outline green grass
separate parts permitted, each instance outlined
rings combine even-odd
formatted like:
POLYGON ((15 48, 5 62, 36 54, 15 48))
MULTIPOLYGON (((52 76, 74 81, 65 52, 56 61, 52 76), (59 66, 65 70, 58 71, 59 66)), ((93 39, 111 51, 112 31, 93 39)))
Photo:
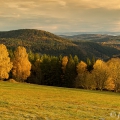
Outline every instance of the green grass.
POLYGON ((93 91, 84 90, 76 89, 63 88, 44 86, 34 85, 30 84, 14 83, 4 82, 0 82, 0 120, 98 120, 101 118, 106 118, 104 119, 107 120, 116 120, 116 118, 112 117, 110 117, 110 113, 113 112, 119 113, 120 111, 120 93, 107 92, 93 91))

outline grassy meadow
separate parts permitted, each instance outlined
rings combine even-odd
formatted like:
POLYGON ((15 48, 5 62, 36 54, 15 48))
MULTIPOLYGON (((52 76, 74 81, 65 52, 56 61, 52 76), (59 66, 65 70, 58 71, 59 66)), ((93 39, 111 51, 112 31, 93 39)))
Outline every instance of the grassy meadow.
POLYGON ((30 84, 4 82, 0 82, 0 120, 113 120, 120 119, 119 117, 120 107, 120 93, 109 92, 91 91, 78 89, 60 88, 58 87, 42 86, 30 84))

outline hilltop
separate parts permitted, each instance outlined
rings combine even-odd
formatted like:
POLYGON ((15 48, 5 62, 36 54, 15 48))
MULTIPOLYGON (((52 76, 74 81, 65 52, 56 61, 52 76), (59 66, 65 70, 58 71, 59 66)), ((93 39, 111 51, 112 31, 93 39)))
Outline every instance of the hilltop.
POLYGON ((105 59, 105 60, 110 58, 114 55, 118 55, 120 51, 115 48, 109 47, 104 46, 93 41, 85 41, 85 39, 76 41, 76 38, 74 41, 69 39, 70 38, 65 38, 61 37, 49 32, 41 30, 31 29, 18 29, 20 30, 16 30, 0 32, 0 44, 5 44, 8 48, 9 49, 13 49, 13 50, 18 46, 23 46, 29 51, 31 50, 36 53, 53 55, 57 56, 62 55, 68 55, 70 54, 74 56, 75 55, 76 55, 82 60, 86 60, 87 57, 92 58, 93 56, 97 58, 105 59))
POLYGON ((82 55, 83 55, 80 50, 77 49, 77 45, 71 42, 70 40, 62 38, 49 32, 41 30, 29 29, 21 29, 19 30, 15 30, 3 32, 0 32, 0 43, 2 43, 6 45, 9 49, 14 49, 18 46, 24 46, 28 51, 31 50, 34 52, 42 54, 47 54, 59 56, 57 55, 67 55, 71 54, 73 55, 78 54, 78 52, 82 55))
POLYGON ((63 38, 62 38, 49 32, 41 30, 31 29, 21 29, 17 30, 13 30, 9 31, 0 32, 0 38, 13 38, 18 39, 31 41, 44 40, 51 40, 51 39, 61 42, 65 39, 63 38))

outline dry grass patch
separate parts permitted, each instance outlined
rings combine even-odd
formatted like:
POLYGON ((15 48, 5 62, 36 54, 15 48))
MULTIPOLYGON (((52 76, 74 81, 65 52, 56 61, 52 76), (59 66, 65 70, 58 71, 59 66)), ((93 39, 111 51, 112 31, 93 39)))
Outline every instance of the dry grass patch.
POLYGON ((9 79, 8 82, 15 83, 19 83, 17 81, 13 79, 9 79))

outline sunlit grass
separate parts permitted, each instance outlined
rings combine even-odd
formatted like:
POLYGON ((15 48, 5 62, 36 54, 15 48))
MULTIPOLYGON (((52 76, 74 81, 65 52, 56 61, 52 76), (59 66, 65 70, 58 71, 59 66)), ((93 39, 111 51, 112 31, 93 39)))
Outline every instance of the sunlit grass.
POLYGON ((120 111, 120 94, 118 93, 108 92, 92 91, 76 89, 63 88, 53 87, 34 85, 30 84, 14 83, 4 82, 0 82, 0 119, 3 120, 98 120, 104 118, 106 119, 104 120, 112 120, 116 119, 116 117, 110 113, 115 112, 117 115, 120 111))

